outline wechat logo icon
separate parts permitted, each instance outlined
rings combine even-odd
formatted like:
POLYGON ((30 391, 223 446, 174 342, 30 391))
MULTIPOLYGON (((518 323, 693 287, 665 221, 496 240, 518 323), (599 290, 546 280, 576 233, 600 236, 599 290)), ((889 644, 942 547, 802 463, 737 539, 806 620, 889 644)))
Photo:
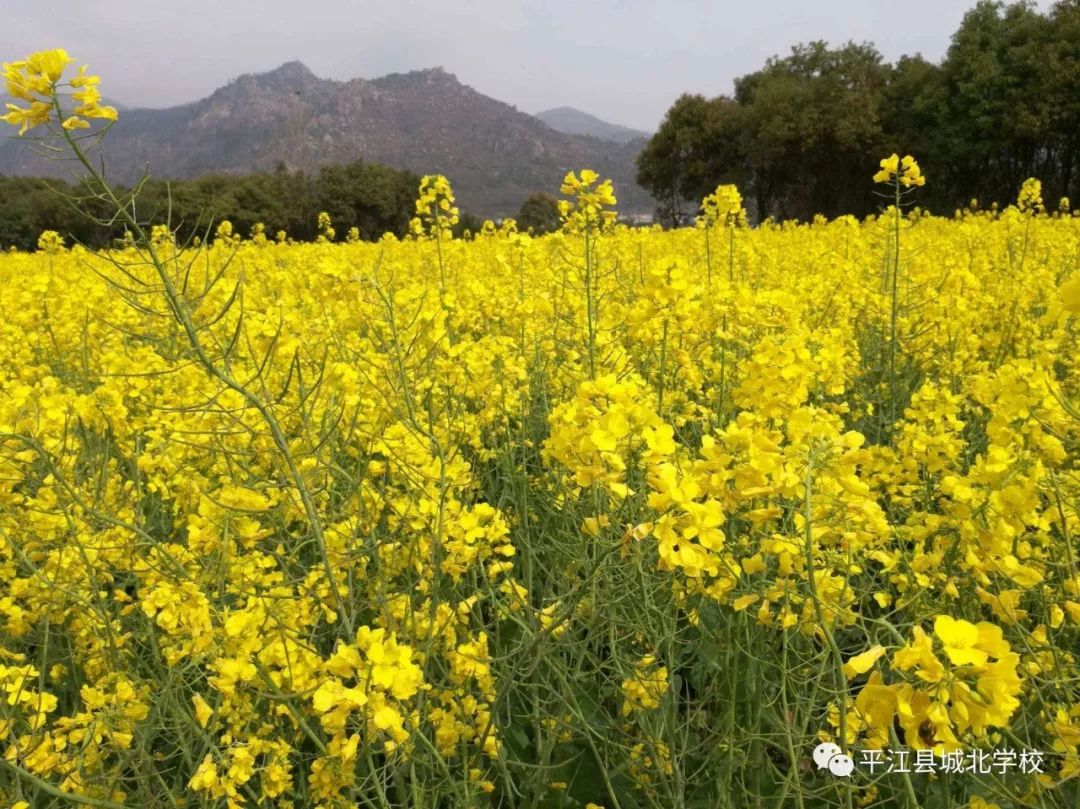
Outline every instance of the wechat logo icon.
POLYGON ((854 769, 854 763, 850 756, 843 753, 838 745, 831 743, 820 743, 813 752, 813 758, 819 769, 828 769, 835 777, 849 777, 854 769))

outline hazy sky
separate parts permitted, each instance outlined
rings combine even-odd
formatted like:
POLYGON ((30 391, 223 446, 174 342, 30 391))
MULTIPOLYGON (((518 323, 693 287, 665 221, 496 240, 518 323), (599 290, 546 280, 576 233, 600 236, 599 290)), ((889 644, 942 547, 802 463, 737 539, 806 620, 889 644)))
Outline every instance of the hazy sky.
MULTIPOLYGON (((10 61, 42 48, 63 47, 102 76, 104 94, 130 106, 163 106, 196 100, 243 73, 266 71, 294 58, 303 61, 319 76, 338 79, 375 76, 439 65, 479 91, 530 112, 567 104, 617 123, 653 130, 679 92, 690 91, 714 95, 731 91, 733 77, 756 69, 771 55, 786 54, 793 43, 822 38, 836 45, 849 40, 874 42, 887 59, 916 51, 935 61, 945 53, 950 36, 974 0, 672 0, 661 2, 638 0, 318 0, 3 0, 4 24, 0 28, 0 59, 10 61)), ((1052 0, 1039 0, 1039 8, 1048 9, 1052 0)))

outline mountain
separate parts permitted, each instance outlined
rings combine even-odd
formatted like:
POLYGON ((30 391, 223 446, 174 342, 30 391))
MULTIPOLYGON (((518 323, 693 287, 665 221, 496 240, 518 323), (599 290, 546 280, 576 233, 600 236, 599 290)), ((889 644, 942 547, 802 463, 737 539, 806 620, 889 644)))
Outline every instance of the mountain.
MULTIPOLYGON (((423 174, 445 174, 453 184, 460 208, 483 216, 513 216, 529 194, 541 190, 556 195, 566 171, 590 168, 613 180, 621 213, 636 213, 652 210, 650 195, 634 183, 634 160, 641 143, 614 143, 556 131, 531 115, 475 91, 439 67, 369 80, 334 81, 317 77, 301 62, 289 62, 267 73, 243 75, 202 100, 165 109, 129 109, 123 112, 101 145, 112 180, 127 183, 137 180, 146 168, 157 178, 188 178, 205 174, 271 171, 281 164, 292 170, 311 171, 324 164, 352 162, 359 158, 423 174)), ((44 160, 28 143, 13 139, 0 143, 0 174, 65 176, 68 164, 44 160)))
POLYGON ((591 136, 603 140, 622 144, 626 144, 636 140, 646 140, 651 136, 647 132, 604 121, 589 114, 571 107, 558 107, 539 113, 535 116, 555 130, 566 134, 591 136))

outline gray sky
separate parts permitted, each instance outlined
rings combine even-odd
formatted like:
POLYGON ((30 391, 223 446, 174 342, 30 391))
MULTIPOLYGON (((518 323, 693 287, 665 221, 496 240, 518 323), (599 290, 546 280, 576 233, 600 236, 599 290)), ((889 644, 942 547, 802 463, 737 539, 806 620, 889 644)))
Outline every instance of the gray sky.
MULTIPOLYGON (((653 130, 673 100, 684 90, 712 95, 731 91, 733 77, 755 70, 771 55, 785 55, 796 42, 823 39, 833 43, 873 41, 888 60, 915 51, 934 61, 944 55, 950 36, 975 0, 672 0, 661 2, 635 0, 315 0, 3 0, 4 24, 0 28, 0 60, 11 61, 42 48, 63 47, 101 76, 103 94, 130 106, 164 106, 196 100, 241 74, 268 70, 294 58, 301 60, 319 76, 338 79, 365 78, 440 65, 477 90, 531 113, 568 104, 610 121, 653 130)), ((1052 0, 1039 0, 1044 11, 1052 0)))

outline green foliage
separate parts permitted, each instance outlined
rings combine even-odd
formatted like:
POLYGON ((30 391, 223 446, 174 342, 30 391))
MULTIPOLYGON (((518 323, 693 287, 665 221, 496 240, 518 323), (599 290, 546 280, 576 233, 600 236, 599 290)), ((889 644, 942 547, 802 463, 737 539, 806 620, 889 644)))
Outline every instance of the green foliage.
POLYGON ((58 189, 70 196, 75 190, 59 181, 49 181, 32 178, 14 178, 0 177, 0 250, 14 246, 24 249, 34 249, 41 233, 46 230, 56 230, 67 238, 85 242, 100 241, 99 226, 84 214, 66 202, 54 189, 58 189))
POLYGON ((1061 3, 1045 16, 1029 5, 982 2, 967 14, 940 69, 944 91, 938 97, 937 137, 927 171, 937 170, 944 187, 963 186, 968 196, 988 201, 1012 199, 1023 180, 1034 175, 1042 180, 1049 200, 1076 190, 1072 158, 1080 143, 1076 73, 1080 68, 1080 4, 1061 3))
POLYGON ((343 166, 327 166, 320 170, 315 191, 318 209, 329 213, 340 234, 356 226, 362 239, 375 240, 388 231, 400 236, 407 232, 415 201, 419 178, 408 173, 383 166, 359 161, 343 166))
MULTIPOLYGON (((275 172, 240 175, 210 175, 191 180, 172 181, 150 180, 143 186, 135 214, 144 225, 168 224, 181 240, 212 233, 217 222, 228 219, 236 232, 247 236, 258 222, 263 224, 270 239, 280 230, 298 241, 314 240, 318 212, 328 211, 340 236, 355 226, 364 240, 374 240, 388 232, 402 237, 407 231, 420 178, 411 173, 357 160, 349 165, 322 167, 315 176, 288 172, 281 166, 275 172)), ((80 188, 55 180, 0 177, 0 247, 33 250, 43 230, 56 230, 68 240, 100 248, 123 236, 123 227, 104 228, 64 200, 81 197, 80 188)), ((87 211, 104 220, 104 212, 87 211)))
POLYGON ((736 182, 747 197, 758 221, 769 216, 807 220, 819 213, 832 217, 844 214, 867 215, 879 205, 865 179, 881 154, 894 152, 916 154, 931 180, 921 202, 945 214, 975 197, 985 202, 1012 200, 1026 177, 1040 177, 1049 200, 1080 195, 1080 172, 1075 155, 1080 153, 1080 2, 1061 0, 1044 15, 1028 3, 1005 4, 983 0, 966 15, 940 65, 907 55, 889 65, 872 45, 850 43, 834 49, 821 42, 795 46, 786 58, 771 58, 762 69, 736 79, 733 98, 683 95, 673 104, 659 130, 638 157, 638 182, 654 193, 661 222, 679 224, 720 183, 736 182))
POLYGON ((560 227, 560 218, 557 201, 551 196, 540 191, 529 196, 522 205, 517 215, 516 220, 519 230, 526 231, 530 230, 536 234, 552 233, 560 227))
POLYGON ((661 221, 674 225, 685 223, 701 198, 715 190, 718 176, 734 183, 745 176, 742 142, 742 108, 728 99, 720 98, 709 101, 700 95, 683 94, 673 105, 659 129, 637 158, 638 171, 637 182, 651 191, 658 202, 657 216, 661 221))

